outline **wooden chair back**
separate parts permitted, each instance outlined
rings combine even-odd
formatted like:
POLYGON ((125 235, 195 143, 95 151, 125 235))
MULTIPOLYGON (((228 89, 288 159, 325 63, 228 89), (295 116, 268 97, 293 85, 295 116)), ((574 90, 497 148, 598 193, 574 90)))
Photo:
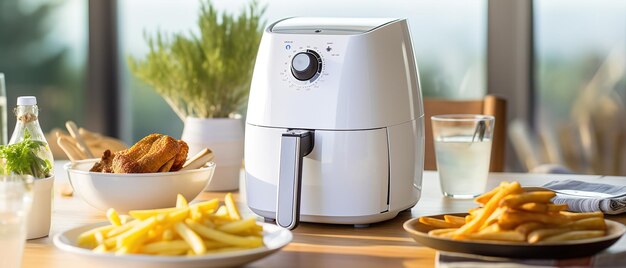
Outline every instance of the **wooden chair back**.
POLYGON ((493 135, 490 168, 490 172, 500 172, 504 171, 505 159, 506 120, 506 100, 492 95, 487 95, 481 100, 451 100, 428 98, 424 98, 425 128, 425 153, 424 170, 437 170, 431 121, 431 116, 435 115, 450 114, 478 114, 491 115, 495 117, 495 126, 493 135))

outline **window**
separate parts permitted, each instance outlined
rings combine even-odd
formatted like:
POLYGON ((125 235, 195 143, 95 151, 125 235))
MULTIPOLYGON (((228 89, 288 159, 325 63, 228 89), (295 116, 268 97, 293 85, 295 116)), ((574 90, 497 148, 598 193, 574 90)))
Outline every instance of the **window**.
MULTIPOLYGON (((459 98, 481 98, 486 92, 485 72, 486 58, 486 0, 456 1, 449 0, 441 1, 363 1, 355 0, 343 1, 321 0, 312 5, 310 1, 281 1, 259 1, 267 5, 266 18, 268 23, 291 16, 390 17, 408 18, 419 69, 422 89, 425 96, 459 98)), ((130 116, 123 124, 123 138, 127 141, 135 141, 151 132, 159 132, 179 137, 182 131, 182 123, 163 100, 148 87, 129 73, 125 58, 129 55, 140 56, 147 52, 147 46, 144 39, 144 33, 153 34, 158 30, 171 33, 194 30, 200 3, 196 0, 175 1, 161 0, 118 1, 120 47, 120 68, 122 80, 121 88, 126 110, 122 114, 130 116)), ((248 1, 239 0, 235 1, 214 1, 214 5, 220 10, 236 12, 248 1)))
POLYGON ((38 97, 38 105, 40 109, 40 123, 44 131, 57 127, 63 128, 65 121, 73 120, 80 124, 84 121, 84 94, 87 54, 87 0, 36 1, 2 0, 0 4, 0 72, 5 74, 8 104, 8 128, 10 137, 16 121, 11 109, 16 106, 16 97, 24 95, 33 95, 38 97))
POLYGON ((561 162, 577 172, 599 174, 626 174, 626 170, 620 162, 626 160, 626 134, 624 126, 626 119, 626 30, 626 2, 615 0, 586 1, 582 0, 536 0, 534 10, 534 17, 536 96, 535 108, 538 130, 544 136, 553 137, 548 140, 549 162, 561 162))

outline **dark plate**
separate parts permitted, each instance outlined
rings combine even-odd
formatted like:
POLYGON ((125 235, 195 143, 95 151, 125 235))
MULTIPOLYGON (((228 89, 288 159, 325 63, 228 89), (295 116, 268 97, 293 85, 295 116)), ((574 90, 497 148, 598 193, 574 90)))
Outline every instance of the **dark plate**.
MULTIPOLYGON (((573 258, 593 255, 611 246, 626 232, 626 228, 623 224, 613 221, 605 219, 607 227, 607 235, 603 237, 570 241, 550 243, 540 243, 534 244, 494 241, 468 241, 437 237, 427 235, 430 230, 435 229, 430 226, 420 223, 418 218, 414 218, 404 223, 403 227, 410 234, 414 240, 423 245, 437 250, 462 253, 490 256, 513 258, 554 259, 573 258)), ((466 212, 457 214, 449 214, 447 215, 466 216, 466 212)), ((429 216, 432 217, 442 219, 444 215, 429 216)))

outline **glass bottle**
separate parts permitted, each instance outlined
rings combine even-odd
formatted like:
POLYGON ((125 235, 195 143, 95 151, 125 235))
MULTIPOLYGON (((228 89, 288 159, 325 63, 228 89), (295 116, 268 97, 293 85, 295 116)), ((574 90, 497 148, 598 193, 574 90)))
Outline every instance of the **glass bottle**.
POLYGON ((8 141, 8 134, 7 127, 8 129, 7 114, 7 103, 5 83, 5 78, 3 73, 0 73, 0 145, 6 145, 8 141))
MULTIPOLYGON (((53 156, 48 144, 42 131, 38 119, 38 110, 36 97, 32 96, 22 96, 17 98, 17 106, 14 111, 17 118, 15 129, 8 144, 13 144, 18 143, 26 139, 27 137, 32 140, 44 142, 45 147, 40 150, 36 150, 36 155, 40 158, 49 162, 51 170, 50 171, 50 175, 54 173, 53 166, 53 156)), ((36 178, 40 178, 42 177, 35 174, 31 174, 36 178)))

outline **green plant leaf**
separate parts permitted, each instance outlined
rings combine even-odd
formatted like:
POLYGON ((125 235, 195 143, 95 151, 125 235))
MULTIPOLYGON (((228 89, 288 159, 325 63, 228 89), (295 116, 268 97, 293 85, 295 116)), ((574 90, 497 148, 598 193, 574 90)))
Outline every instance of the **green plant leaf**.
POLYGON ((159 32, 152 36, 146 35, 145 39, 150 50, 143 60, 128 56, 128 67, 134 75, 153 87, 155 91, 161 95, 181 119, 190 116, 204 118, 222 118, 234 113, 246 103, 255 59, 265 23, 262 19, 266 7, 260 7, 256 1, 252 2, 237 16, 224 12, 220 14, 209 1, 201 1, 200 14, 197 23, 199 34, 189 33, 176 33, 169 35, 159 32))
POLYGON ((33 140, 28 132, 25 132, 24 139, 20 142, 13 144, 0 146, 0 158, 4 159, 3 174, 9 174, 13 173, 23 175, 31 175, 36 178, 45 178, 51 176, 52 167, 52 163, 38 156, 38 153, 43 150, 48 150, 48 147, 46 143, 41 141, 33 140))

